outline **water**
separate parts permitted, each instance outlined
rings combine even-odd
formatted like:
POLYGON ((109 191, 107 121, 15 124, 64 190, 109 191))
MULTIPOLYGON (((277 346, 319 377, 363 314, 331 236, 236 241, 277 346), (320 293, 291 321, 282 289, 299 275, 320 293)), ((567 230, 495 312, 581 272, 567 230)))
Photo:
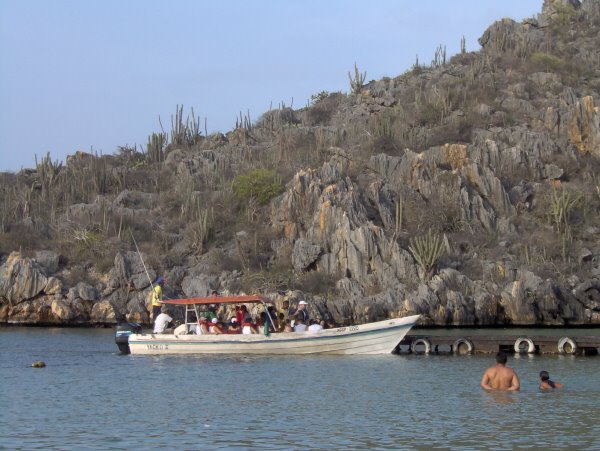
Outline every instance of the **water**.
POLYGON ((478 387, 484 369, 493 363, 491 356, 418 355, 289 357, 166 356, 157 357, 117 355, 111 329, 0 328, 0 379, 3 383, 0 399, 0 449, 67 449, 181 449, 262 449, 458 449, 600 449, 597 424, 600 417, 600 357, 552 356, 510 357, 509 363, 521 377, 522 392, 488 394, 478 387), (549 370, 552 378, 566 384, 563 391, 539 393, 536 376, 541 369, 549 370), (36 369, 28 367, 36 360, 46 361, 47 368, 36 369))

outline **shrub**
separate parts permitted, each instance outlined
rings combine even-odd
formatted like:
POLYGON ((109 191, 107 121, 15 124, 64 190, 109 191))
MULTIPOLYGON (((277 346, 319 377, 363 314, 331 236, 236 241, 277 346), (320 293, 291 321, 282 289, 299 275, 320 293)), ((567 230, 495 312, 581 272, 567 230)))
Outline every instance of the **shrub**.
POLYGON ((237 176, 233 181, 232 188, 235 194, 240 197, 256 199, 261 205, 265 205, 273 198, 284 192, 284 186, 278 178, 275 171, 266 169, 255 169, 244 175, 237 176))
POLYGON ((567 64, 564 60, 558 57, 551 54, 540 52, 536 52, 531 55, 530 59, 532 63, 546 70, 559 71, 564 68, 567 64))

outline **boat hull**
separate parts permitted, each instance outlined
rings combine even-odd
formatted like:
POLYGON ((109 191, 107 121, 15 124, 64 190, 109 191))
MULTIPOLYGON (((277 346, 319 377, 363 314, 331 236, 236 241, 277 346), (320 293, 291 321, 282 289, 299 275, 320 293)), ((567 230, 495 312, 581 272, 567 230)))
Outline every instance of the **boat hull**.
POLYGON ((245 335, 191 335, 161 334, 130 334, 129 339, 130 354, 149 354, 153 355, 170 354, 256 354, 279 355, 312 354, 390 354, 418 319, 419 315, 408 317, 388 320, 356 326, 341 327, 312 333, 277 333, 266 336, 261 334, 245 335))

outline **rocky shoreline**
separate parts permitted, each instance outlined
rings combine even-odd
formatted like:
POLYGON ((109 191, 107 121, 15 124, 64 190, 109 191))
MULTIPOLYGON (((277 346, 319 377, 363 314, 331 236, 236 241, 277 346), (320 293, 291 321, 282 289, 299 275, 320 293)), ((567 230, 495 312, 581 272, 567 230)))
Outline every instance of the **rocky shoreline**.
POLYGON ((492 327, 497 326, 600 326, 600 3, 595 1, 545 0, 541 15, 519 23, 505 18, 494 23, 482 34, 479 52, 462 52, 447 61, 438 54, 430 66, 417 65, 403 75, 365 83, 357 67, 350 94, 321 92, 307 108, 269 110, 254 124, 244 120, 230 133, 204 136, 177 112, 178 123, 171 134, 152 134, 146 153, 124 148, 119 155, 101 156, 78 152, 68 158, 65 167, 46 158, 34 169, 1 175, 3 200, 0 260, 0 323, 22 325, 88 326, 117 324, 121 320, 149 324, 146 298, 151 280, 160 275, 168 280, 165 294, 171 298, 206 296, 213 290, 231 294, 260 293, 278 302, 307 300, 312 316, 330 317, 339 324, 355 324, 420 313, 422 326, 492 327), (142 250, 139 254, 131 241, 135 234, 142 250))

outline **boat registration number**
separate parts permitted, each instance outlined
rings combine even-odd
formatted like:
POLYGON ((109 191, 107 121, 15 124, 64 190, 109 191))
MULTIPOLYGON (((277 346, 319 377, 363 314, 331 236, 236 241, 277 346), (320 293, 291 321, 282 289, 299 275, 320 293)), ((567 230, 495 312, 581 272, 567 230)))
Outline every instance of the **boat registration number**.
POLYGON ((337 329, 336 328, 336 332, 356 331, 359 330, 359 327, 357 326, 351 326, 347 327, 341 327, 337 329))
POLYGON ((147 344, 147 349, 150 350, 166 350, 168 349, 168 345, 166 344, 147 344))

